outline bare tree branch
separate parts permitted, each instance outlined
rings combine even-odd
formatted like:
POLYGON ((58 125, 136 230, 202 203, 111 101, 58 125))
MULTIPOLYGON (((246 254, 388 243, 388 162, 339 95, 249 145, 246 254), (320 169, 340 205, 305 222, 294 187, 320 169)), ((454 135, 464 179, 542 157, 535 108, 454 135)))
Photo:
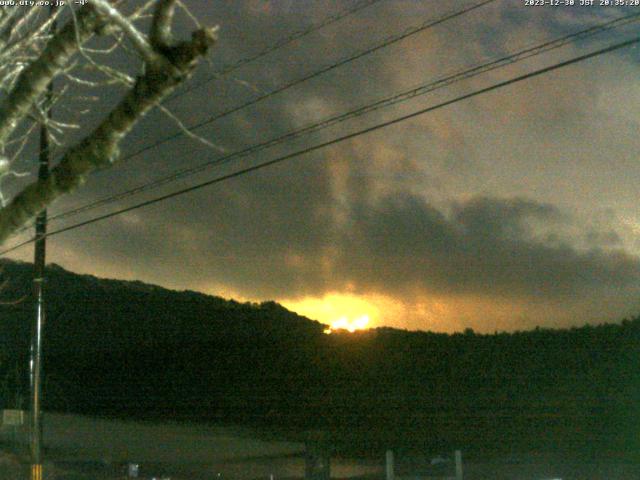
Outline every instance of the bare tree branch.
MULTIPOLYGON (((58 197, 71 191, 84 182, 88 174, 96 169, 115 162, 119 155, 119 143, 139 120, 190 75, 198 59, 206 54, 216 40, 217 28, 195 30, 190 40, 175 45, 159 44, 156 53, 157 59, 145 65, 145 73, 138 77, 133 87, 95 130, 66 152, 47 180, 38 180, 24 189, 4 208, 0 210, 0 243, 4 242, 8 237, 58 197)), ((52 76, 53 67, 44 64, 43 57, 54 64, 57 71, 69 59, 71 50, 77 51, 75 33, 60 32, 50 43, 38 62, 40 66, 36 69, 30 68, 29 81, 22 79, 30 94, 13 95, 21 100, 22 111, 12 106, 8 113, 0 112, 0 141, 8 135, 12 129, 6 126, 7 122, 15 121, 23 115, 33 102, 41 82, 47 83, 52 76)), ((164 25, 164 21, 171 19, 172 0, 160 0, 155 10, 152 30, 164 41, 170 33, 170 25, 164 25)), ((90 11, 84 15, 82 20, 83 38, 87 38, 90 32, 101 24, 90 11)))
POLYGON ((51 39, 38 59, 25 68, 20 75, 14 87, 4 100, 0 108, 0 145, 4 144, 41 95, 46 91, 48 85, 55 76, 63 69, 65 65, 78 50, 79 46, 78 41, 84 42, 105 24, 102 18, 91 8, 87 6, 82 8, 76 22, 70 21, 51 39))
POLYGON ((106 0, 92 0, 92 5, 103 15, 107 18, 123 32, 131 42, 140 55, 146 62, 151 63, 157 61, 158 55, 157 51, 153 48, 144 35, 136 29, 134 25, 106 0))
POLYGON ((152 24, 150 32, 150 41, 154 48, 160 51, 172 44, 171 25, 176 4, 176 0, 160 0, 154 12, 152 24))
POLYGON ((226 149, 216 144, 197 134, 192 131, 174 114, 166 107, 159 103, 158 107, 161 111, 175 123, 184 135, 220 153, 227 153, 226 149))

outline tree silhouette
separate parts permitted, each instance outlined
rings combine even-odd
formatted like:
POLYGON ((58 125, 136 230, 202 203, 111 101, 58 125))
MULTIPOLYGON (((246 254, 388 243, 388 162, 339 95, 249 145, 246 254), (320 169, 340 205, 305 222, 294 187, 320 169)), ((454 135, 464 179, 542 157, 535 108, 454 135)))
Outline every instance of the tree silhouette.
POLYGON ((175 41, 172 37, 172 20, 178 0, 150 0, 131 12, 124 12, 125 3, 106 0, 92 0, 75 12, 73 5, 64 24, 54 31, 49 30, 53 20, 63 20, 65 9, 60 8, 50 16, 42 15, 42 6, 7 8, 0 10, 0 83, 4 92, 0 105, 0 176, 18 175, 22 148, 34 126, 43 123, 66 139, 64 133, 71 125, 50 119, 46 113, 53 107, 67 100, 74 85, 92 85, 99 96, 102 87, 116 82, 126 86, 126 90, 120 101, 106 114, 95 129, 65 144, 59 141, 60 159, 47 179, 40 179, 26 187, 0 208, 0 244, 57 198, 77 188, 93 170, 110 166, 118 160, 121 143, 133 127, 144 115, 190 76, 199 59, 206 55, 216 38, 216 28, 200 28, 186 41, 175 41), (86 46, 95 37, 112 37, 113 44, 99 53, 108 58, 125 43, 131 46, 142 64, 135 78, 127 72, 116 70, 104 60, 95 60, 95 50, 86 46), (152 21, 147 35, 136 26, 147 11, 152 11, 152 21), (52 98, 47 95, 48 87, 53 80, 59 78, 64 87, 52 98), (94 77, 81 78, 74 72, 89 69, 94 77))

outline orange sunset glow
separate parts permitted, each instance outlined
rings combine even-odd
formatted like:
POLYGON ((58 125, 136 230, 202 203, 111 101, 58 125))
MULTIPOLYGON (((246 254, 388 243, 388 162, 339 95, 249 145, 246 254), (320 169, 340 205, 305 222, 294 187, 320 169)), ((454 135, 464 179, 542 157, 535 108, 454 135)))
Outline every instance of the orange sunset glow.
POLYGON ((307 317, 328 325, 326 333, 337 330, 352 331, 378 327, 390 318, 395 318, 401 313, 401 306, 388 297, 373 295, 358 295, 351 293, 344 293, 335 292, 322 296, 280 301, 285 307, 307 317))
POLYGON ((363 315, 354 319, 349 319, 343 316, 331 323, 330 327, 324 330, 324 334, 330 334, 338 330, 345 330, 353 333, 357 330, 362 330, 366 329, 368 325, 370 320, 368 315, 363 315))

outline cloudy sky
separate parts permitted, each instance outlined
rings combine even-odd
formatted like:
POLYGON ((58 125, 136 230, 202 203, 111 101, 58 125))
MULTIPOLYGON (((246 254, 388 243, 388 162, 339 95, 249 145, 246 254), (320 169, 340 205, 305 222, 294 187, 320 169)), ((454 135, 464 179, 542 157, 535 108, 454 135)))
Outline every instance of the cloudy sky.
MULTIPOLYGON (((286 161, 252 173, 50 238, 48 260, 71 270, 109 278, 137 279, 177 289, 189 289, 249 301, 277 300, 293 310, 324 322, 369 315, 372 325, 454 332, 470 327, 478 331, 560 327, 617 320, 640 313, 640 213, 637 202, 640 185, 640 49, 631 47, 575 64, 286 161)), ((196 130, 228 154, 410 89, 572 33, 640 11, 640 7, 527 6, 524 0, 498 0, 341 66, 196 130)), ((193 125, 371 47, 410 28, 478 3, 474 1, 381 0, 211 82, 204 82, 215 71, 358 4, 350 0, 236 0, 227 2, 185 1, 202 24, 220 24, 220 42, 191 82, 195 87, 166 104, 186 125, 193 125)), ((347 134, 639 35, 638 23, 632 23, 344 122, 146 192, 51 223, 53 230, 347 134)), ((80 191, 56 203, 49 211, 54 215, 222 156, 218 151, 185 136, 147 151, 93 177, 80 191)), ((179 130, 173 122, 160 112, 147 117, 127 141, 125 155, 179 130)), ((14 258, 31 259, 30 246, 12 254, 14 258)), ((116 90, 102 93, 102 105, 117 98, 116 90)), ((104 111, 82 119, 88 126, 104 111)))

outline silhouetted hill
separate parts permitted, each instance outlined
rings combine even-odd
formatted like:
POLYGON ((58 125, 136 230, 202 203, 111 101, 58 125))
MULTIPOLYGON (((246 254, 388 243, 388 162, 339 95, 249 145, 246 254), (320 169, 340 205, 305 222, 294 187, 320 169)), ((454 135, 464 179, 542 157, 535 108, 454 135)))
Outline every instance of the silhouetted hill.
MULTIPOLYGON (((470 331, 452 335, 381 328, 365 332, 323 335, 324 325, 301 317, 272 302, 245 304, 192 292, 177 292, 138 282, 114 281, 70 273, 53 264, 48 271, 47 293, 49 314, 45 335, 46 408, 61 411, 122 416, 183 418, 262 426, 292 434, 310 429, 328 430, 340 450, 380 450, 384 448, 449 448, 462 445, 467 450, 572 450, 588 455, 637 453, 640 427, 640 319, 580 328, 480 335, 470 331)), ((16 365, 26 366, 29 327, 34 306, 30 299, 0 306, 0 358, 4 384, 4 405, 14 404, 16 365)), ((17 300, 30 293, 31 265, 5 261, 2 274, 8 282, 1 293, 3 301, 17 300)))
MULTIPOLYGON (((143 349, 170 343, 174 344, 205 343, 218 340, 220 336, 230 339, 252 338, 257 334, 268 337, 292 333, 304 337, 321 333, 324 326, 287 310, 273 301, 259 304, 243 303, 190 291, 177 292, 141 282, 106 280, 87 275, 73 274, 54 264, 47 268, 47 342, 48 354, 94 355, 103 352, 111 353, 132 348, 143 349)), ((27 298, 31 292, 31 264, 2 262, 2 275, 7 282, 0 294, 2 299, 12 304, 2 306, 2 313, 17 321, 3 323, 0 328, 10 329, 4 339, 12 339, 2 350, 9 351, 19 346, 13 340, 17 338, 27 342, 30 322, 34 306, 27 298)))

